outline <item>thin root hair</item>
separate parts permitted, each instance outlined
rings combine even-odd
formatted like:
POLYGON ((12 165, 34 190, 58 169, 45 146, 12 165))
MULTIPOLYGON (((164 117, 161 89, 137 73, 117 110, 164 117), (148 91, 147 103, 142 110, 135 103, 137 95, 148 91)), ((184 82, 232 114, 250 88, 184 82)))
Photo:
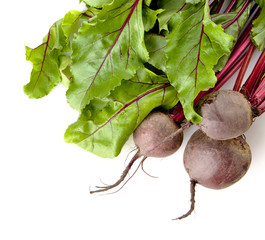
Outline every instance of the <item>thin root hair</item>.
MULTIPOLYGON (((116 187, 120 185, 123 180, 124 182, 124 180, 128 174, 131 168, 138 158, 139 159, 141 157, 139 151, 137 151, 137 152, 130 161, 124 170, 122 174, 118 180, 113 184, 105 186, 99 187, 101 186, 96 186, 97 190, 94 190, 90 191, 91 194, 100 192, 104 192, 116 187)), ((146 158, 145 156, 141 161, 136 171, 137 171, 141 164, 146 158)), ((130 179, 132 176, 129 178, 130 179)))
POLYGON ((143 162, 146 158, 145 156, 138 165, 134 172, 133 173, 124 183, 119 189, 113 192, 109 193, 101 194, 104 195, 114 194, 120 191, 132 178, 136 173, 143 162))
POLYGON ((126 167, 126 163, 130 155, 131 154, 136 151, 138 151, 135 153, 138 153, 139 150, 137 146, 134 146, 128 153, 125 159, 124 163, 124 167, 126 167))
POLYGON ((190 180, 190 208, 186 213, 181 216, 171 220, 180 220, 185 218, 191 215, 192 211, 193 212, 195 208, 195 188, 197 183, 198 182, 194 180, 190 180))
POLYGON ((144 173, 150 177, 155 178, 160 178, 156 176, 154 176, 152 175, 147 172, 146 171, 144 168, 143 163, 144 165, 144 161, 142 161, 146 159, 143 159, 141 162, 141 168, 144 173))

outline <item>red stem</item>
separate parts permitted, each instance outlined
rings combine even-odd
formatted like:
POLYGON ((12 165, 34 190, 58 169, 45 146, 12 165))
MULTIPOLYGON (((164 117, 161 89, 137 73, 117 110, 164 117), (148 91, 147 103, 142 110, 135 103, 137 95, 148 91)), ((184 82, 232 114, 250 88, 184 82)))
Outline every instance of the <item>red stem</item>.
POLYGON ((224 1, 225 0, 222 0, 218 1, 220 0, 217 0, 213 1, 210 5, 210 9, 212 9, 211 12, 211 14, 215 14, 219 13, 223 5, 224 1), (217 9, 214 9, 215 8, 217 9))
POLYGON ((239 36, 236 43, 234 47, 236 49, 243 45, 244 43, 248 38, 249 40, 250 32, 251 34, 252 24, 248 24, 246 27, 246 28, 243 33, 239 36))
POLYGON ((243 54, 237 62, 233 67, 233 68, 229 70, 227 74, 220 80, 219 81, 215 87, 211 90, 211 92, 219 90, 235 73, 242 65, 244 61, 245 54, 243 54))
POLYGON ((255 66, 247 80, 243 86, 240 92, 245 95, 249 100, 252 96, 251 93, 252 93, 256 90, 254 86, 258 87, 257 86, 258 82, 259 83, 262 76, 262 70, 264 69, 265 61, 265 51, 263 51, 258 60, 255 66))
POLYGON ((244 77, 249 64, 251 58, 255 49, 256 48, 254 44, 251 43, 249 47, 245 57, 244 60, 243 64, 237 77, 233 90, 235 91, 239 91, 244 77))
POLYGON ((260 115, 264 113, 265 111, 265 100, 263 100, 263 101, 258 107, 258 108, 261 112, 260 111, 260 115))
POLYGON ((265 97, 265 78, 264 78, 261 83, 257 90, 255 91, 254 96, 251 100, 251 104, 254 106, 259 108, 259 105, 264 101, 265 97))
POLYGON ((222 71, 217 74, 217 78, 221 79, 226 73, 233 65, 246 49, 249 44, 251 43, 251 39, 249 35, 248 35, 245 41, 238 45, 234 51, 231 55, 226 65, 225 66, 222 70, 222 71))
POLYGON ((219 4, 218 2, 218 5, 215 11, 216 14, 219 13, 223 5, 224 1, 225 0, 221 0, 219 4))
POLYGON ((256 91, 259 86, 259 85, 261 82, 262 77, 263 77, 265 69, 265 61, 264 64, 260 70, 260 72, 257 78, 257 80, 254 85, 252 89, 251 90, 251 98, 255 97, 254 96, 255 91, 256 91))
POLYGON ((247 0, 244 4, 243 6, 233 19, 232 21, 231 21, 222 28, 226 29, 227 28, 235 22, 241 15, 247 7, 249 3, 249 0, 247 0))
POLYGON ((237 0, 232 0, 224 12, 225 13, 227 13, 231 11, 233 7, 237 0))
MULTIPOLYGON (((260 82, 256 88, 255 92, 254 90, 251 96, 251 102, 253 106, 258 107, 259 107, 259 104, 264 101, 265 97, 265 76, 260 82)), ((265 62, 264 65, 261 71, 260 70, 259 79, 261 79, 262 78, 265 72, 265 62)), ((254 87, 255 89, 255 86, 254 87)))
POLYGON ((179 105, 178 103, 174 109, 173 108, 173 113, 172 111, 171 117, 175 122, 180 123, 181 123, 185 118, 182 106, 179 102, 179 105))

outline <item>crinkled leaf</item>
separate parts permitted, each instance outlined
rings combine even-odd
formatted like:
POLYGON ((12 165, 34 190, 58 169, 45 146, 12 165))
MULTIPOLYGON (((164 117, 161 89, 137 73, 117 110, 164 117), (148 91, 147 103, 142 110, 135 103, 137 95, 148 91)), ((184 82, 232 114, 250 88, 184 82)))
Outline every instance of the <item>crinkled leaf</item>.
POLYGON ((170 33, 167 37, 167 45, 165 49, 167 56, 167 65, 166 63, 167 74, 171 83, 177 90, 179 99, 183 107, 186 118, 194 122, 198 122, 201 121, 201 117, 194 110, 193 105, 193 101, 200 91, 209 89, 215 85, 216 81, 216 77, 213 68, 221 57, 229 54, 233 43, 233 37, 224 33, 222 28, 211 21, 209 14, 208 1, 204 3, 195 5, 192 5, 187 9, 175 14, 172 23, 172 28, 170 33))
POLYGON ((65 133, 65 142, 74 143, 83 148, 101 157, 112 158, 117 156, 120 152, 122 147, 134 130, 149 113, 155 108, 160 106, 166 109, 172 108, 177 103, 176 90, 171 86, 166 78, 158 76, 146 69, 139 69, 135 77, 130 80, 123 80, 120 86, 116 87, 107 98, 102 99, 94 98, 83 110, 79 118, 76 122, 69 126, 65 133))
POLYGON ((78 33, 79 28, 80 28, 83 21, 89 21, 90 23, 94 21, 97 16, 97 14, 101 11, 97 9, 92 7, 89 7, 85 12, 81 12, 77 10, 71 10, 64 16, 62 25, 62 29, 66 38, 67 42, 69 42, 69 49, 71 52, 71 46, 74 35, 78 33))
MULTIPOLYGON (((264 6, 261 11, 258 17, 253 22, 253 26, 251 32, 251 37, 252 41, 257 47, 260 51, 263 51, 265 47, 265 6, 264 6)), ((261 4, 265 5, 261 0, 260 3, 261 1, 260 5, 261 4)))
POLYGON ((158 7, 165 10, 158 16, 159 26, 160 31, 163 30, 169 31, 168 30, 168 23, 172 16, 176 13, 185 8, 187 4, 186 4, 185 0, 170 0, 172 1, 165 0, 162 0, 158 1, 158 7))
POLYGON ((71 35, 73 35, 73 32, 76 32, 76 29, 78 29, 77 23, 78 25, 78 19, 80 18, 81 12, 77 10, 70 10, 64 17, 62 25, 63 32, 67 39, 70 39, 71 35))
POLYGON ((195 4, 203 2, 205 2, 205 0, 185 0, 186 3, 195 4))
POLYGON ((73 36, 76 32, 77 33, 79 26, 80 28, 80 24, 79 20, 81 17, 83 13, 79 11, 75 10, 71 10, 64 16, 62 25, 62 29, 66 38, 69 43, 72 38, 73 40, 73 36))
MULTIPOLYGON (((247 21, 249 17, 250 12, 251 4, 243 11, 240 16, 234 23, 229 26, 224 30, 225 32, 226 33, 233 36, 234 38, 234 43, 235 43, 240 33, 247 21)), ((234 11, 232 12, 227 13, 223 13, 211 15, 211 18, 214 23, 218 25, 221 24, 223 28, 226 24, 227 24, 232 20, 234 19, 237 14, 241 9, 245 2, 245 1, 239 1, 234 11)))
POLYGON ((133 77, 137 69, 143 65, 148 59, 148 54, 144 42, 144 29, 142 19, 142 1, 138 0, 120 1, 116 0, 110 5, 105 6, 98 15, 96 21, 90 24, 85 22, 80 29, 79 33, 72 46, 73 50, 71 71, 74 77, 67 92, 68 101, 74 109, 81 110, 95 97, 103 98, 109 95, 110 91, 120 84, 122 79, 129 79, 133 77))
POLYGON ((66 39, 62 30, 62 19, 57 22, 51 27, 47 35, 44 39, 43 44, 33 49, 26 46, 26 59, 32 63, 33 67, 30 78, 30 82, 24 86, 24 92, 31 98, 40 98, 48 94, 52 89, 55 86, 61 81, 61 77, 59 69, 59 58, 60 53, 67 44, 66 39))
POLYGON ((166 43, 166 39, 164 36, 153 34, 146 34, 145 37, 145 41, 150 58, 148 62, 153 66, 158 69, 163 71, 164 73, 166 70, 166 56, 165 51, 166 43))
MULTIPOLYGON (((233 42, 233 46, 236 44, 238 37, 241 31, 245 25, 249 17, 250 10, 251 4, 250 4, 236 21, 225 29, 224 32, 232 36, 233 36, 234 40, 233 42)), ((211 16, 213 22, 218 25, 221 24, 222 27, 229 23, 230 21, 234 19, 234 18, 241 9, 243 4, 246 2, 242 1, 237 3, 236 7, 234 12, 225 13, 215 14, 211 16)), ((216 65, 215 64, 214 71, 216 72, 222 70, 229 58, 230 57, 226 55, 222 57, 221 57, 216 65)))
POLYGON ((144 1, 147 6, 151 6, 150 5, 152 1, 153 0, 144 0, 144 1))
POLYGON ((72 63, 71 54, 72 48, 71 50, 72 41, 74 37, 74 36, 78 31, 83 21, 87 21, 92 22, 97 16, 97 15, 100 11, 100 10, 90 7, 84 12, 81 12, 76 10, 72 10, 70 11, 64 16, 62 25, 62 29, 66 38, 69 43, 68 45, 69 47, 69 53, 66 54, 59 57, 60 59, 60 64, 61 80, 62 84, 67 88, 69 88, 71 80, 72 80, 72 74, 70 70, 70 67, 72 63))
POLYGON ((74 11, 72 10, 65 15, 65 17, 59 20, 50 28, 48 33, 43 40, 43 43, 37 47, 32 49, 33 48, 26 47, 26 59, 33 64, 33 68, 31 73, 30 82, 24 86, 24 92, 31 98, 40 98, 46 96, 57 84, 61 82, 62 78, 61 71, 64 67, 60 66, 65 63, 65 59, 70 60, 71 42, 72 37, 75 32, 77 32, 79 19, 82 18, 87 19, 88 17, 84 14, 78 11, 74 11))
POLYGON ((72 75, 70 71, 70 66, 72 62, 71 57, 68 55, 63 55, 59 57, 60 62, 60 66, 59 68, 61 75, 61 83, 67 88, 69 88, 70 82, 72 79, 72 75))
POLYGON ((111 3, 113 0, 80 0, 81 3, 81 1, 83 2, 88 6, 94 7, 101 8, 106 5, 111 3))
POLYGON ((157 15, 164 11, 165 10, 161 9, 153 10, 146 6, 144 6, 143 9, 143 22, 145 31, 147 32, 153 28, 157 20, 157 15))

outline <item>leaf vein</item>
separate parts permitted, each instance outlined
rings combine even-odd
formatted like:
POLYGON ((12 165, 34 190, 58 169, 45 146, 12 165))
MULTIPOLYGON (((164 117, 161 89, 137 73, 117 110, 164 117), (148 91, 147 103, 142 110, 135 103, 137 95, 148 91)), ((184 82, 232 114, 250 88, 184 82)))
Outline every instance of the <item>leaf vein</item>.
POLYGON ((126 108, 134 103, 139 101, 139 100, 147 95, 160 90, 168 87, 171 86, 169 83, 165 83, 164 85, 157 87, 146 92, 141 95, 135 99, 134 99, 125 105, 111 117, 103 124, 99 126, 96 130, 89 134, 87 132, 87 137, 86 137, 78 142, 79 143, 83 141, 96 134, 97 132, 108 124, 122 112, 126 110, 126 108))
POLYGON ((86 96, 92 85, 93 85, 107 58, 111 53, 114 47, 118 41, 121 35, 125 28, 125 27, 129 22, 131 18, 133 13, 139 2, 139 0, 136 0, 132 6, 132 7, 129 14, 128 15, 125 21, 120 29, 118 34, 115 39, 113 43, 110 47, 102 62, 99 67, 91 83, 87 89, 86 90, 84 95, 81 100, 80 104, 80 108, 83 103, 86 96))

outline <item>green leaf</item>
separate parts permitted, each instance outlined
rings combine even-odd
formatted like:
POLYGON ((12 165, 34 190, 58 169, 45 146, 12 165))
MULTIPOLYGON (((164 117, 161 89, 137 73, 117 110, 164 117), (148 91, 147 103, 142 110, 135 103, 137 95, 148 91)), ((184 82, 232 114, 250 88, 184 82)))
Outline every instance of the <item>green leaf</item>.
POLYGON ((51 27, 46 37, 44 38, 43 43, 36 48, 32 49, 33 48, 26 47, 26 60, 32 62, 33 66, 30 78, 30 82, 24 86, 24 93, 28 95, 31 98, 40 98, 46 95, 61 81, 61 77, 59 69, 59 57, 60 53, 67 44, 66 39, 62 30, 62 20, 59 20, 51 27))
POLYGON ((152 1, 153 0, 144 0, 144 1, 146 5, 146 6, 150 6, 150 5, 152 1))
POLYGON ((205 2, 205 0, 185 0, 187 4, 188 3, 193 4, 197 4, 203 2, 205 2))
MULTIPOLYGON (((232 36, 233 36, 234 40, 233 42, 233 46, 235 45, 238 39, 239 35, 246 23, 249 17, 250 10, 251 4, 249 4, 249 5, 237 20, 232 24, 224 30, 224 32, 232 36)), ((220 24, 222 27, 229 23, 230 21, 234 19, 234 18, 241 9, 243 4, 246 2, 242 1, 237 3, 236 7, 234 12, 216 14, 212 15, 211 18, 214 23, 218 25, 220 24)), ((226 55, 222 57, 221 57, 216 65, 215 64, 214 71, 216 72, 221 71, 227 62, 229 58, 230 57, 226 55)))
POLYGON ((196 123, 201 121, 201 116, 194 111, 193 105, 193 101, 200 91, 206 90, 214 86, 216 82, 216 77, 213 68, 221 57, 224 55, 229 55, 233 42, 233 37, 224 33, 222 28, 211 21, 209 14, 208 0, 204 3, 195 5, 191 5, 188 9, 182 11, 174 15, 171 25, 172 29, 169 35, 166 37, 167 41, 167 45, 165 49, 167 56, 167 65, 166 63, 167 74, 171 83, 177 90, 179 99, 183 107, 186 118, 196 123))
POLYGON ((70 40, 77 31, 80 26, 79 25, 79 20, 82 15, 83 14, 79 11, 75 10, 71 10, 64 16, 62 25, 62 29, 67 40, 70 41, 70 40))
POLYGON ((93 7, 101 8, 108 4, 109 4, 114 0, 80 0, 80 2, 82 1, 87 5, 93 7))
POLYGON ((61 74, 61 81, 63 85, 67 88, 69 88, 70 83, 72 79, 72 75, 70 71, 70 66, 72 63, 71 57, 67 55, 63 55, 59 57, 60 65, 59 69, 61 74))
POLYGON ((165 0, 162 0, 158 1, 158 7, 162 9, 164 9, 164 11, 158 16, 159 26, 160 31, 163 30, 169 31, 168 30, 168 23, 172 16, 176 13, 180 11, 186 7, 186 5, 185 0, 170 0, 172 1, 165 0))
POLYGON ((146 69, 139 69, 135 77, 130 80, 123 80, 120 86, 116 87, 107 98, 102 99, 94 98, 83 110, 79 118, 76 122, 69 126, 65 133, 65 142, 74 143, 83 148, 99 156, 107 158, 114 158, 119 154, 124 144, 135 129, 148 114, 156 107, 161 107, 168 110, 177 104, 176 92, 165 77, 158 76, 146 69))
POLYGON ((88 16, 84 13, 72 10, 66 14, 65 17, 59 20, 50 28, 48 33, 43 40, 42 44, 35 48, 26 47, 26 60, 30 61, 34 65, 31 73, 30 82, 24 86, 24 92, 31 98, 40 98, 45 96, 57 85, 61 82, 62 79, 61 70, 65 67, 61 67, 62 61, 62 56, 64 59, 63 61, 64 63, 66 58, 70 59, 71 43, 74 33, 76 33, 79 26, 80 26, 79 19, 87 20, 88 16))
POLYGON ((146 6, 144 6, 143 9, 143 22, 145 31, 147 32, 153 28, 155 24, 157 19, 157 15, 164 11, 165 10, 161 9, 153 10, 146 6))
POLYGON ((122 79, 129 79, 133 77, 137 69, 148 61, 148 54, 144 42, 144 29, 142 19, 142 1, 138 0, 120 1, 116 0, 110 5, 105 6, 96 18, 96 22, 83 24, 76 39, 74 40, 72 45, 73 51, 72 57, 73 63, 71 70, 74 77, 67 92, 68 101, 73 108, 79 110, 83 109, 94 97, 103 98, 109 95, 110 91, 119 85, 122 79))
POLYGON ((78 31, 83 21, 89 21, 90 23, 94 21, 100 11, 100 10, 97 9, 92 7, 89 7, 85 12, 81 12, 77 10, 71 10, 64 16, 62 24, 62 29, 66 38, 67 42, 71 43, 69 45, 70 49, 68 50, 71 51, 71 47, 72 41, 76 33, 77 35, 78 33, 78 31))
POLYGON ((158 69, 164 71, 162 72, 166 72, 166 56, 165 51, 166 43, 166 39, 164 36, 153 34, 146 34, 145 37, 145 41, 147 49, 149 53, 150 58, 148 62, 153 66, 158 69))
MULTIPOLYGON (((251 37, 252 41, 255 45, 261 51, 263 51, 265 47, 265 11, 265 7, 263 7, 258 17, 253 22, 253 26, 251 32, 251 37)), ((263 5, 265 5, 264 2, 263 5)))

